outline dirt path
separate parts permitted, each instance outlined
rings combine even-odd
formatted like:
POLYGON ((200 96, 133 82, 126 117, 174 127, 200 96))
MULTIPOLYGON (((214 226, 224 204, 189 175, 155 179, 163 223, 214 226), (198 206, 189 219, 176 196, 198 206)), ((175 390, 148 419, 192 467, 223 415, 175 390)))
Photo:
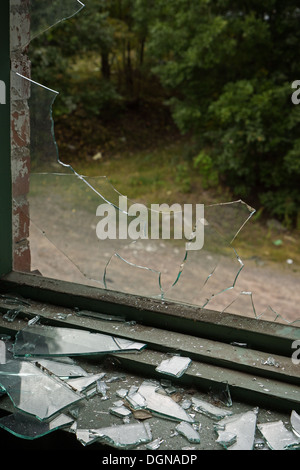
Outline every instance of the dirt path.
MULTIPOLYGON (((259 316, 264 312, 263 318, 273 320, 275 315, 269 306, 286 321, 291 322, 300 319, 300 273, 298 268, 295 272, 295 266, 274 264, 269 263, 262 266, 256 264, 255 260, 243 260, 244 264, 233 289, 228 289, 224 293, 217 295, 207 304, 207 308, 223 311, 229 305, 227 311, 250 317, 255 315, 259 316), (239 295, 241 291, 252 292, 252 297, 248 294, 239 295), (252 301, 254 301, 255 313, 253 310, 252 301)), ((102 280, 102 273, 115 248, 112 243, 99 245, 97 253, 83 232, 74 234, 73 239, 62 222, 59 233, 56 228, 55 244, 52 243, 33 226, 31 228, 31 236, 32 270, 38 269, 44 276, 103 287, 102 280), (57 240, 68 240, 61 253, 57 248, 57 240), (95 282, 89 278, 100 280, 95 282)), ((202 290, 203 282, 209 272, 208 268, 203 270, 197 259, 186 265, 176 288, 170 291, 171 298, 187 302, 200 304, 213 293, 217 292, 232 285, 238 267, 222 257, 216 272, 202 290)), ((159 294, 157 272, 133 267, 114 257, 107 271, 107 288, 144 295, 150 293, 159 294)), ((148 266, 153 265, 154 256, 158 256, 162 274, 162 281, 166 284, 174 282, 174 276, 180 268, 181 255, 176 248, 154 245, 150 240, 140 250, 137 244, 128 249, 128 259, 139 265, 148 266)))

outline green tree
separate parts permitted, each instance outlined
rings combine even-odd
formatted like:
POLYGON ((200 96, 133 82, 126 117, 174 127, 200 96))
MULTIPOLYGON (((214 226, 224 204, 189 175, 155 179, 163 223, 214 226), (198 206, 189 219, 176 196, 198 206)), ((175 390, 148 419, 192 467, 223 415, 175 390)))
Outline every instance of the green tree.
POLYGON ((247 198, 250 202, 259 200, 271 213, 291 223, 296 217, 300 201, 299 187, 300 175, 299 135, 300 125, 300 109, 291 102, 291 83, 300 77, 300 66, 298 58, 300 35, 299 25, 300 11, 297 0, 248 0, 244 2, 224 0, 173 0, 168 2, 156 0, 156 16, 151 25, 150 49, 157 62, 154 69, 172 97, 169 101, 175 120, 182 132, 192 131, 199 141, 199 147, 205 148, 221 178, 241 197, 247 198))

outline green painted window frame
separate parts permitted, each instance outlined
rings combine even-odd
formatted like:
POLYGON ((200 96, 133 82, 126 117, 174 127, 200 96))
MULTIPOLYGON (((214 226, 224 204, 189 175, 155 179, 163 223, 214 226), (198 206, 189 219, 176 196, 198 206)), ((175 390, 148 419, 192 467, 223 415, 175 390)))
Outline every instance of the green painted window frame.
POLYGON ((12 228, 12 197, 11 168, 11 142, 10 119, 10 4, 9 0, 2 0, 0 4, 0 80, 4 81, 6 88, 6 104, 0 104, 0 143, 1 147, 0 168, 0 243, 1 250, 0 261, 0 274, 2 275, 12 271, 13 265, 12 228))

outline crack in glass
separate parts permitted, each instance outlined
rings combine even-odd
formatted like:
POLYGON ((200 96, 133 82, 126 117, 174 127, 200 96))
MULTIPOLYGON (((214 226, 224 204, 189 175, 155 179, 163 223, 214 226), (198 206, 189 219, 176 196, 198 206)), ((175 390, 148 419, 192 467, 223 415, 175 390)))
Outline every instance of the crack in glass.
MULTIPOLYGON (((181 208, 177 209, 155 210, 147 206, 145 212, 139 211, 138 204, 119 193, 106 176, 92 176, 79 174, 73 166, 61 161, 55 137, 52 109, 58 93, 16 72, 14 80, 30 86, 31 93, 29 101, 31 137, 30 147, 31 159, 30 190, 29 195, 30 215, 24 213, 24 217, 30 225, 30 240, 33 269, 48 277, 64 279, 112 290, 215 309, 214 305, 217 299, 217 309, 225 312, 241 303, 237 313, 243 316, 245 308, 249 316, 266 319, 269 314, 275 311, 270 307, 258 316, 251 297, 252 308, 249 312, 249 300, 243 291, 234 299, 237 282, 244 267, 244 263, 233 246, 237 236, 256 211, 242 200, 204 206, 204 217, 198 218, 193 213, 188 214, 181 208), (162 215, 168 215, 171 229, 169 238, 151 237, 153 231, 161 234, 162 215), (198 229, 203 231, 203 246, 199 249, 190 249, 198 229), (177 238, 176 231, 181 223, 187 220, 187 240, 177 238), (122 236, 110 237, 104 232, 114 225, 115 232, 122 236), (44 249, 48 258, 41 262, 41 253, 44 249), (127 236, 133 227, 136 238, 127 236), (102 232, 100 240, 97 231, 101 224, 102 232), (100 207, 106 210, 102 214, 100 207)), ((32 39, 58 22, 74 15, 85 6, 79 1, 71 0, 64 3, 55 0, 51 2, 32 2, 32 39), (46 12, 43 18, 38 14, 41 7, 46 12)), ((275 320, 282 319, 282 315, 275 313, 275 320)))

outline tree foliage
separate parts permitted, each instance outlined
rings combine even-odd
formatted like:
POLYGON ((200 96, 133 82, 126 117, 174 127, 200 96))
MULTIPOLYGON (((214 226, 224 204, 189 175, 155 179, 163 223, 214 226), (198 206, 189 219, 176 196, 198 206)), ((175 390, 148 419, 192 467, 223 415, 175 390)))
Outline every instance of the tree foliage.
MULTIPOLYGON (((272 214, 290 224, 294 223, 299 212, 300 196, 300 108, 291 102, 293 80, 300 79, 300 62, 298 58, 300 35, 300 9, 297 0, 229 0, 86 0, 86 8, 75 18, 38 40, 32 51, 33 65, 38 74, 49 74, 50 81, 60 79, 66 83, 73 78, 70 63, 85 59, 94 60, 97 55, 101 64, 99 73, 86 81, 86 89, 78 88, 77 100, 83 101, 89 110, 94 113, 142 99, 151 88, 153 100, 168 101, 175 123, 183 133, 192 133, 198 141, 199 151, 194 157, 195 168, 203 172, 211 183, 221 181, 231 188, 236 195, 251 201, 258 201, 272 214)), ((69 110, 78 103, 72 101, 69 110)))

